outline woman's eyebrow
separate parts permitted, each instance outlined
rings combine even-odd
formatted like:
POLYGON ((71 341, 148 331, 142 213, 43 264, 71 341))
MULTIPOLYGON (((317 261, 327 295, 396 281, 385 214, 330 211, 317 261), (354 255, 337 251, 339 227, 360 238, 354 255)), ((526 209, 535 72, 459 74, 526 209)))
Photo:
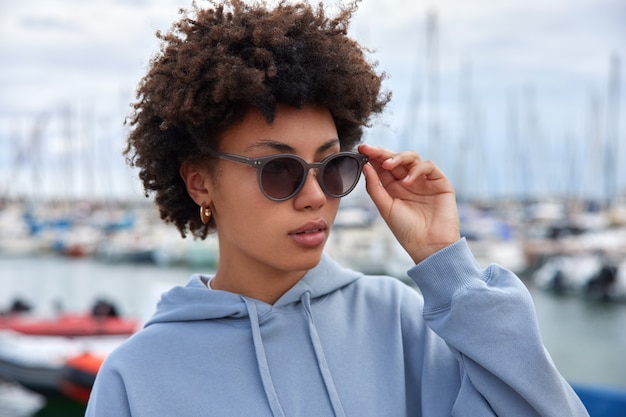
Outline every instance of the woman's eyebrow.
POLYGON ((245 150, 263 149, 267 149, 284 153, 292 153, 296 150, 292 146, 280 141, 269 139, 263 139, 265 140, 260 140, 249 146, 245 150))
POLYGON ((329 140, 321 146, 319 148, 319 152, 323 152, 326 151, 331 148, 336 146, 340 146, 340 142, 338 138, 334 138, 329 140))
MULTIPOLYGON (((279 152, 284 153, 296 153, 296 149, 290 145, 280 141, 269 139, 265 140, 261 140, 247 147, 245 150, 264 149, 268 149, 279 152)), ((318 149, 318 152, 322 152, 326 151, 331 148, 340 144, 339 138, 335 138, 329 140, 321 145, 318 149)))

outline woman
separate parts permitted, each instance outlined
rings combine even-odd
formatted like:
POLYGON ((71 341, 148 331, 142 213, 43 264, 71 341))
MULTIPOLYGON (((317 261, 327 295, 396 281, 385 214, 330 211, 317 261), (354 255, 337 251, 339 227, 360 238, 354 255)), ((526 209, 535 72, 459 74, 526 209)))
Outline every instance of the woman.
POLYGON ((436 165, 413 152, 396 153, 362 144, 355 148, 372 115, 381 112, 390 95, 380 93, 382 77, 365 58, 360 46, 345 35, 353 6, 332 19, 307 4, 245 5, 236 0, 183 16, 172 32, 162 36, 163 47, 139 87, 126 154, 138 168, 147 192, 153 192, 163 219, 202 239, 214 229, 219 237, 220 263, 214 276, 195 274, 186 286, 167 291, 146 326, 108 357, 97 377, 87 411, 88 416, 489 416, 571 416, 588 415, 575 394, 555 368, 541 343, 531 299, 523 284, 511 272, 494 265, 481 270, 461 236, 453 187, 436 165), (352 190, 363 171, 367 190, 385 221, 417 265, 407 272, 420 288, 423 296, 391 277, 367 277, 339 266, 322 252, 342 197, 352 190))

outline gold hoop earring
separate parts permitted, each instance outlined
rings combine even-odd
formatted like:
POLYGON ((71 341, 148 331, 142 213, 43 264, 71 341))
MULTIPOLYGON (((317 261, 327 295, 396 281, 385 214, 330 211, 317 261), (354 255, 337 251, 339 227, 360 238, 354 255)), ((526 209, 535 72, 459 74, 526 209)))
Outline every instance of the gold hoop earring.
POLYGON ((209 207, 202 204, 200 207, 200 218, 203 224, 208 224, 210 220, 212 213, 209 207))

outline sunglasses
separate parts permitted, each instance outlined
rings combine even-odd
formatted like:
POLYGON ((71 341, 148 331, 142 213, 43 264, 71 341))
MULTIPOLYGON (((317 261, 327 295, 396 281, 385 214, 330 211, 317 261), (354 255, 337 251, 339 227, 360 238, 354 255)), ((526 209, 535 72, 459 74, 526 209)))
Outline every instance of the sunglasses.
POLYGON ((250 158, 239 155, 219 152, 211 150, 210 154, 214 157, 248 165, 256 168, 259 186, 264 196, 273 201, 284 201, 293 197, 301 190, 305 183, 310 169, 317 169, 317 180, 324 193, 333 198, 339 198, 347 195, 354 189, 358 182, 364 165, 368 160, 367 156, 354 152, 341 152, 330 155, 319 162, 308 163, 303 159, 293 154, 279 154, 256 158, 250 158))

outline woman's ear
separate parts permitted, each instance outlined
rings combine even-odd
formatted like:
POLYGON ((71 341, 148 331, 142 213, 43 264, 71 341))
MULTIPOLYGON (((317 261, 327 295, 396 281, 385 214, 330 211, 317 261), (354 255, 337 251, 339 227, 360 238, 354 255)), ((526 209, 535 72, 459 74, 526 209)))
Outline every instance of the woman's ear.
POLYGON ((182 162, 179 172, 186 186, 187 192, 194 201, 198 206, 210 204, 211 200, 211 195, 209 187, 210 185, 210 179, 209 174, 206 168, 201 168, 196 164, 189 162, 182 162))

